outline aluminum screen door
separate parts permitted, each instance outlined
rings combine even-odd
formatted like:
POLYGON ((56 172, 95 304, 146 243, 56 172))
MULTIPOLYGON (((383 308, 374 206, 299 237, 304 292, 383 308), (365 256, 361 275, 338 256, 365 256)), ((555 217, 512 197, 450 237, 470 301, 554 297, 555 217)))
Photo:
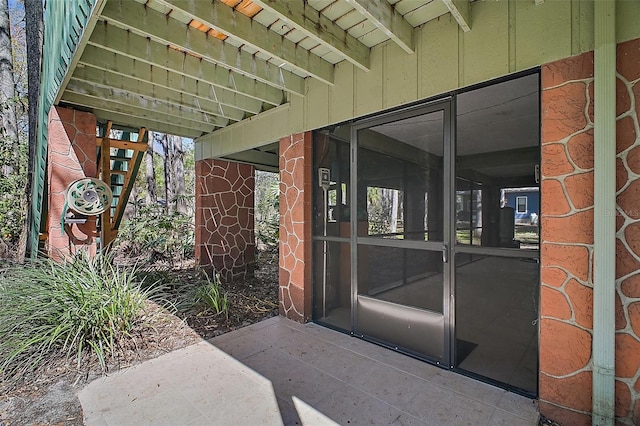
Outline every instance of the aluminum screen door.
POLYGON ((351 178, 351 204, 357 220, 351 220, 352 248, 353 299, 354 327, 355 333, 406 352, 441 363, 448 363, 450 358, 449 344, 450 278, 449 258, 450 243, 451 169, 451 109, 449 100, 359 122, 352 127, 352 139, 356 141, 353 156, 356 171, 351 178))

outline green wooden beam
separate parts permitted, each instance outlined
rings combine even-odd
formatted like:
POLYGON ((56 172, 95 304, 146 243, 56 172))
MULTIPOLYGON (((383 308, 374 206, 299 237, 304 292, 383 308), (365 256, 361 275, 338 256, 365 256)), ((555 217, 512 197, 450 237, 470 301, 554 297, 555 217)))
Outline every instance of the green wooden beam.
POLYGON ((362 70, 367 72, 370 67, 370 53, 369 48, 304 1, 252 0, 253 3, 274 14, 281 20, 288 23, 290 28, 295 28, 316 42, 329 49, 362 70))
MULTIPOLYGON (((174 124, 181 127, 195 130, 206 133, 215 130, 216 126, 193 121, 187 119, 174 117, 168 114, 164 115, 160 114, 148 109, 128 105, 103 98, 94 97, 89 95, 73 93, 66 90, 60 103, 65 103, 86 108, 122 114, 132 117, 131 121, 124 123, 117 122, 115 119, 113 121, 119 124, 142 125, 150 121, 169 125, 174 124)), ((144 126, 151 128, 151 126, 144 126)))
POLYGON ((155 101, 162 101, 177 105, 181 107, 195 110, 236 121, 242 120, 246 115, 245 111, 205 99, 199 99, 187 93, 181 93, 180 91, 158 86, 148 82, 142 81, 90 67, 77 67, 72 77, 71 81, 80 82, 104 89, 114 88, 132 95, 140 95, 155 101))
MULTIPOLYGON (((102 101, 120 104, 126 107, 130 107, 146 111, 146 117, 157 119, 157 117, 170 117, 174 119, 188 120, 194 123, 199 123, 207 126, 224 127, 230 123, 228 119, 211 115, 189 108, 180 107, 162 100, 157 100, 149 99, 117 89, 100 87, 87 83, 74 81, 69 83, 67 87, 67 92, 90 97, 102 101)), ((69 102, 69 98, 64 95, 62 100, 69 102)))
POLYGON ((354 0, 344 0, 348 3, 388 36, 404 50, 410 54, 414 53, 413 27, 406 21, 402 15, 398 12, 386 1, 354 0))
MULTIPOLYGON (((87 46, 83 55, 80 65, 106 71, 113 74, 130 78, 140 82, 148 82, 157 86, 177 90, 183 93, 188 93, 199 99, 214 100, 223 105, 234 107, 254 114, 263 111, 263 101, 211 84, 207 81, 200 81, 193 77, 166 70, 155 64, 150 64, 114 53, 94 46, 87 46)), ((284 92, 280 92, 281 97, 284 92)))
POLYGON ((197 138, 207 133, 202 131, 177 124, 169 124, 139 117, 96 108, 92 108, 91 112, 96 116, 99 122, 103 122, 112 121, 114 124, 114 128, 118 127, 131 128, 138 128, 142 125, 150 131, 154 131, 174 135, 191 138, 197 138))
POLYGON ((469 0, 442 0, 452 15, 464 32, 470 31, 471 27, 470 17, 471 17, 470 5, 469 0))
MULTIPOLYGON (((136 2, 128 1, 120 3, 110 1, 103 10, 102 16, 106 21, 116 23, 143 37, 148 37, 167 46, 171 45, 209 61, 278 88, 299 94, 304 94, 305 83, 303 78, 291 72, 282 69, 278 66, 249 53, 178 21, 136 2)), ((130 36, 119 40, 125 44, 133 41, 130 36)), ((118 36, 118 32, 113 31, 109 33, 109 38, 118 36)), ((137 54, 142 55, 145 50, 140 50, 137 54)))
MULTIPOLYGON (((169 47, 158 42, 131 32, 113 26, 101 21, 96 27, 89 41, 90 45, 139 61, 173 72, 186 75, 198 80, 209 83, 217 88, 238 93, 251 98, 276 105, 281 104, 284 98, 284 93, 282 89, 256 80, 252 78, 186 53, 169 47)), ((87 47, 83 56, 82 61, 89 56, 96 53, 87 47)))
POLYGON ((334 84, 334 70, 333 65, 299 45, 289 40, 249 17, 236 11, 231 7, 219 1, 212 2, 185 0, 155 0, 161 4, 165 4, 174 11, 178 11, 186 14, 210 27, 260 51, 276 57, 281 63, 285 63, 300 72, 305 73, 328 84, 334 84))
MULTIPOLYGON (((84 26, 82 34, 75 47, 75 51, 68 66, 65 74, 60 84, 59 90, 53 104, 57 104, 59 101, 65 89, 78 62, 92 32, 98 20, 100 14, 107 2, 107 0, 92 0, 93 6, 90 14, 87 18, 87 22, 84 26)), ((74 21, 67 21, 68 24, 74 21)))

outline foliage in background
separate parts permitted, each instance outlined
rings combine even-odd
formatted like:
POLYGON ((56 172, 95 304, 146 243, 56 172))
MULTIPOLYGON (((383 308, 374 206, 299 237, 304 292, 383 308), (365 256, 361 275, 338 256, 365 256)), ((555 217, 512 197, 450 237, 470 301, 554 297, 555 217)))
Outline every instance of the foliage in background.
POLYGON ((58 263, 52 260, 39 260, 23 266, 16 265, 0 273, 0 373, 8 379, 32 370, 45 358, 55 352, 60 352, 77 357, 79 364, 83 353, 89 351, 96 356, 101 366, 105 368, 105 358, 114 352, 119 340, 126 335, 139 320, 146 299, 153 296, 153 287, 141 288, 141 282, 137 281, 135 268, 122 269, 113 266, 112 257, 99 255, 92 259, 83 252, 66 262, 58 263))
MULTIPOLYGON (((27 128, 28 124, 27 105, 26 43, 25 34, 24 9, 20 3, 12 2, 9 12, 10 21, 12 71, 13 75, 15 95, 7 99, 6 104, 0 105, 1 109, 11 108, 15 113, 17 137, 1 136, 5 133, 0 129, 0 182, 0 247, 4 243, 13 249, 18 241, 25 220, 26 208, 24 201, 27 178, 27 128)), ((0 248, 0 256, 3 254, 0 248)))
POLYGON ((279 175, 275 173, 256 171, 255 180, 255 232, 257 243, 260 243, 273 246, 277 244, 279 239, 279 175))
POLYGON ((26 166, 27 164, 27 148, 26 144, 22 144, 10 143, 4 140, 0 140, 0 158, 18 158, 11 175, 4 177, 0 177, 0 239, 5 241, 8 245, 13 245, 17 243, 25 220, 26 208, 24 204, 24 189, 26 184, 27 174, 26 166))
POLYGON ((168 214, 162 206, 158 205, 147 206, 143 205, 137 210, 137 214, 122 224, 116 242, 116 249, 123 254, 132 257, 145 256, 149 261, 160 260, 166 260, 172 264, 183 261, 184 259, 193 257, 195 238, 193 216, 182 214, 176 211, 168 214))
POLYGON ((402 213, 401 209, 402 205, 402 195, 399 191, 391 189, 376 187, 367 187, 367 214, 369 231, 369 235, 377 235, 381 234, 394 233, 398 231, 397 226, 399 218, 402 221, 402 213), (395 196, 395 206, 394 203, 394 194, 395 196))
MULTIPOLYGON (((194 143, 187 139, 183 139, 184 154, 183 155, 185 196, 178 197, 185 200, 187 209, 187 215, 193 215, 195 210, 195 160, 194 143)), ((154 143, 154 152, 155 154, 152 158, 155 171, 155 177, 156 191, 160 205, 166 205, 166 201, 164 197, 166 190, 164 170, 164 159, 163 148, 160 143, 154 143)), ((146 175, 143 166, 136 177, 131 198, 131 202, 136 202, 138 208, 144 204, 143 202, 147 197, 147 188, 146 175)), ((133 205, 125 214, 125 218, 131 217, 133 213, 133 205)), ((151 132, 155 135, 157 132, 151 132)))

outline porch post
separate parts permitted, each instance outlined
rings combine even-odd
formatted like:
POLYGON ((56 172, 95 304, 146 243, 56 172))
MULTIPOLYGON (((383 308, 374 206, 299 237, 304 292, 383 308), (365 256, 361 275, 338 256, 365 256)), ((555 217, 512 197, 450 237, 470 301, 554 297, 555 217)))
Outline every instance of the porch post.
POLYGON ((595 1, 595 10, 594 95, 594 250, 593 351, 593 425, 613 425, 615 405, 615 312, 616 210, 616 49, 615 26, 615 1, 595 1))
POLYGON ((280 139, 279 149, 280 155, 280 227, 279 284, 280 314, 298 322, 308 322, 311 318, 312 304, 312 241, 311 215, 312 195, 312 132, 304 132, 280 139))
POLYGON ((200 266, 209 273, 218 274, 223 281, 227 282, 253 275, 255 246, 254 239, 254 166, 217 159, 196 160, 195 257, 200 266))

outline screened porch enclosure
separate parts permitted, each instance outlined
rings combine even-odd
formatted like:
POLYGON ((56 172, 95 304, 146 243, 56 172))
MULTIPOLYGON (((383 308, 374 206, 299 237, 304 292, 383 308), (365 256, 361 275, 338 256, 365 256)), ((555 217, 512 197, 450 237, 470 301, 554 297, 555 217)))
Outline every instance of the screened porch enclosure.
POLYGON ((516 223, 515 209, 506 203, 504 194, 512 190, 538 188, 540 155, 539 78, 536 72, 454 94, 449 97, 314 133, 314 239, 314 318, 319 322, 434 363, 531 395, 537 394, 538 312, 539 288, 539 233, 537 223, 516 223), (322 169, 329 176, 327 185, 322 186, 322 169))

